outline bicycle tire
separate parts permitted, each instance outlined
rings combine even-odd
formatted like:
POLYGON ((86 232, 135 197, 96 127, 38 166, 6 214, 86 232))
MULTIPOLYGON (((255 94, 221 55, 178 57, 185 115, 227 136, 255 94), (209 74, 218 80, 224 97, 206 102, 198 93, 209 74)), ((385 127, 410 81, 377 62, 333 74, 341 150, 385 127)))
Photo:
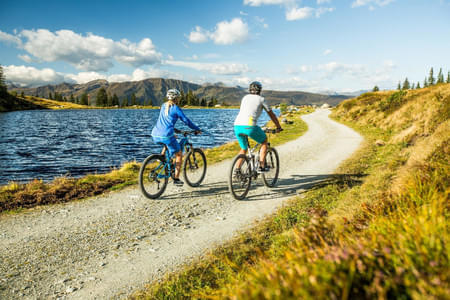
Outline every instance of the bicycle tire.
POLYGON ((192 187, 198 187, 201 183, 204 180, 207 168, 207 164, 206 157, 202 150, 198 148, 192 148, 187 154, 184 160, 182 169, 184 178, 187 184, 192 187))
POLYGON ((145 159, 140 169, 139 176, 139 184, 142 194, 146 197, 150 199, 155 199, 161 196, 165 190, 167 186, 168 180, 168 169, 165 163, 165 156, 157 154, 152 154, 145 159))
POLYGON ((277 184, 279 172, 279 157, 277 152, 275 148, 269 148, 267 152, 266 159, 266 166, 269 167, 269 171, 264 173, 262 173, 262 177, 263 181, 266 186, 271 188, 275 186, 277 184))
POLYGON ((251 168, 249 158, 243 154, 238 154, 234 159, 231 165, 228 180, 228 184, 229 190, 233 197, 237 200, 243 200, 248 193, 251 185, 251 179, 252 181, 251 174, 251 168), (240 168, 240 174, 236 174, 237 164, 240 159, 244 160, 240 168))

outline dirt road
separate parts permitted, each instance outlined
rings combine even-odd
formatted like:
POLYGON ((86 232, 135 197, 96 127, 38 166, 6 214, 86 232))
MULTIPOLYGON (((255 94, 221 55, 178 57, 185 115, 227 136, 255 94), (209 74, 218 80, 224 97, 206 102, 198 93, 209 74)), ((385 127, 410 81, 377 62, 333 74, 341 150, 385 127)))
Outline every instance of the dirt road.
POLYGON ((170 183, 162 198, 158 200, 148 200, 141 195, 137 187, 78 202, 38 208, 20 214, 0 216, 0 299, 22 298, 63 298, 72 299, 121 298, 140 288, 147 282, 158 277, 197 256, 219 243, 223 242, 265 215, 271 213, 282 205, 283 201, 304 190, 333 172, 339 164, 357 149, 363 139, 352 130, 329 119, 329 110, 319 110, 302 118, 308 123, 309 129, 304 136, 277 148, 281 163, 280 180, 277 188, 269 189, 262 185, 261 179, 254 183, 246 201, 235 201, 228 192, 226 178, 230 160, 208 167, 206 180, 200 188, 175 187, 170 183))

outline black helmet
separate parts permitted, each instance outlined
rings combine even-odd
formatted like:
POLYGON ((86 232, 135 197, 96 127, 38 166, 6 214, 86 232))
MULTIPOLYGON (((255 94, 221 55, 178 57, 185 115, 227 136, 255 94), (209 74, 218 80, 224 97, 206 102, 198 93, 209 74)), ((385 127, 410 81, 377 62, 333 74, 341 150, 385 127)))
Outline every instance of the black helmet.
POLYGON ((249 92, 252 94, 258 94, 258 96, 261 92, 262 88, 262 84, 260 82, 256 81, 255 81, 251 83, 250 82, 249 88, 249 92))

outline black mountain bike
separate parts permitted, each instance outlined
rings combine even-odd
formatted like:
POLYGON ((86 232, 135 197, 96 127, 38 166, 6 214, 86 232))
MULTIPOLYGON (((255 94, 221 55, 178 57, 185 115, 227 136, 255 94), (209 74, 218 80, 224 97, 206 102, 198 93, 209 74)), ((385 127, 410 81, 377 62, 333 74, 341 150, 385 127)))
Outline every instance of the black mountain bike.
MULTIPOLYGON (((174 158, 169 156, 169 152, 166 145, 161 143, 157 143, 164 147, 161 154, 152 154, 145 159, 140 169, 139 176, 139 184, 141 191, 147 198, 154 199, 160 197, 167 187, 168 180, 170 177, 174 178, 175 170, 174 158)), ((207 166, 206 157, 203 151, 199 148, 194 148, 191 142, 189 141, 188 136, 194 134, 196 131, 182 131, 175 128, 175 132, 184 136, 180 141, 181 150, 186 154, 183 160, 182 171, 185 181, 190 187, 198 187, 205 177, 207 166)))
MULTIPOLYGON (((234 158, 229 173, 228 182, 229 190, 235 199, 240 200, 244 199, 249 191, 252 179, 257 180, 259 173, 257 172, 259 165, 259 150, 260 144, 258 143, 252 148, 248 147, 248 151, 247 154, 240 154, 234 158)), ((266 166, 270 170, 267 172, 261 173, 263 181, 266 186, 271 188, 275 186, 278 180, 279 170, 279 157, 276 149, 271 147, 269 142, 266 158, 266 166)), ((264 132, 269 133, 277 133, 276 129, 264 129, 264 132)), ((248 136, 244 134, 247 145, 249 145, 248 136)))

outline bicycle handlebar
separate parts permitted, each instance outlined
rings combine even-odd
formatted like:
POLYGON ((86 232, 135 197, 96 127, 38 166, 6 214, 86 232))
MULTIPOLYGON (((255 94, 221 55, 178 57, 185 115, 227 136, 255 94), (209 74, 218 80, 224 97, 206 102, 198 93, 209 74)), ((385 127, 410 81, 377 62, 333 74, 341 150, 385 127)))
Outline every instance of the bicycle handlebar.
POLYGON ((199 132, 194 130, 190 131, 185 131, 175 128, 174 127, 174 132, 178 134, 181 134, 185 136, 187 135, 196 134, 196 132, 199 132))

